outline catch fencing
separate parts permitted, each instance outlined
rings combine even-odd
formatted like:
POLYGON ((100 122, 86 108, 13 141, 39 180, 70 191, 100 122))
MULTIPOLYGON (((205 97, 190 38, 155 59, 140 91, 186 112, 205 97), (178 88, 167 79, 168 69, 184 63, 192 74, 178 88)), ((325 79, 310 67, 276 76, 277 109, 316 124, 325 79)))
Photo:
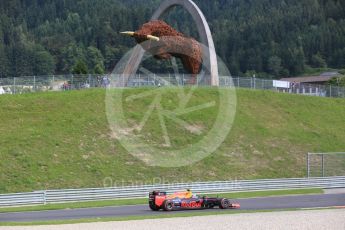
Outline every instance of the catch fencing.
POLYGON ((149 191, 156 190, 166 191, 170 193, 181 190, 190 189, 195 193, 202 194, 220 193, 246 191, 271 190, 293 189, 310 188, 345 188, 345 176, 340 177, 297 178, 283 179, 272 179, 250 180, 221 181, 211 182, 203 182, 185 183, 133 186, 100 188, 76 189, 36 191, 38 192, 9 194, 0 195, 0 207, 28 205, 51 204, 58 203, 75 202, 92 201, 113 199, 132 198, 144 198, 148 196, 149 191))
MULTIPOLYGON (((149 87, 187 85, 191 84, 191 76, 183 74, 175 75, 138 74, 127 77, 115 75, 71 75, 32 76, 27 77, 5 78, 0 78, 0 94, 19 94, 35 92, 50 91, 60 91, 102 87, 104 88, 112 86, 111 83, 114 79, 127 87, 149 87)), ((257 78, 252 78, 225 76, 220 76, 219 79, 220 86, 242 88, 269 90, 280 92, 313 96, 330 97, 345 97, 345 88, 332 85, 322 85, 301 83, 297 84, 292 84, 287 88, 274 87, 274 80, 269 80, 257 78)), ((200 78, 194 83, 198 85, 204 86, 208 85, 206 81, 200 78)))
POLYGON ((330 153, 308 153, 307 156, 307 176, 310 177, 317 177, 336 176, 345 175, 345 152, 332 152, 330 153))

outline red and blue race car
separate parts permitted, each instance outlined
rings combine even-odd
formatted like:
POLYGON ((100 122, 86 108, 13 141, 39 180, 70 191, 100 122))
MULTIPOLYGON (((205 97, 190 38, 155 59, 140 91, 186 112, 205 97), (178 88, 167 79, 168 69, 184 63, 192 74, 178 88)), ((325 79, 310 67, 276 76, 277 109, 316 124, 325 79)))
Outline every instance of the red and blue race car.
POLYGON ((152 211, 157 211, 161 209, 165 211, 181 210, 198 209, 211 209, 215 207, 219 207, 221 209, 240 208, 240 204, 236 203, 232 203, 226 198, 212 198, 204 196, 201 197, 193 195, 189 189, 185 192, 176 192, 170 195, 165 192, 158 191, 154 191, 149 193, 149 205, 152 211))

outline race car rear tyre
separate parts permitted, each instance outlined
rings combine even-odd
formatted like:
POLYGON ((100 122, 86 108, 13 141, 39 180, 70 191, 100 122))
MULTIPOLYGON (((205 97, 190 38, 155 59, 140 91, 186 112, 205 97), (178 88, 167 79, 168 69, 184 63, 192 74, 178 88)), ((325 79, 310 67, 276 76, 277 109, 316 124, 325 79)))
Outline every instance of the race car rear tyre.
POLYGON ((228 199, 224 198, 222 198, 220 202, 219 207, 221 209, 228 209, 230 205, 230 203, 228 199))
POLYGON ((165 200, 163 203, 163 210, 166 211, 172 211, 173 209, 173 202, 169 200, 165 200))
POLYGON ((159 211, 160 208, 154 204, 151 204, 149 205, 151 210, 155 211, 159 211))

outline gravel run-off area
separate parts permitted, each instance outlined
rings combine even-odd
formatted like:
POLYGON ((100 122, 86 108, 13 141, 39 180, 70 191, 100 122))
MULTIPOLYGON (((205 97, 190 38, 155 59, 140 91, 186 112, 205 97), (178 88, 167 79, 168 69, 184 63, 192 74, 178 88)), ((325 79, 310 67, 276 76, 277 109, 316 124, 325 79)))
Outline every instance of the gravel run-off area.
POLYGON ((178 218, 136 220, 130 221, 99 222, 95 223, 86 223, 78 224, 36 226, 0 227, 0 230, 95 230, 112 230, 116 229, 137 230, 141 229, 154 230, 170 229, 174 230, 179 229, 187 229, 194 230, 209 229, 226 230, 231 229, 233 230, 240 229, 309 229, 313 230, 320 229, 345 230, 345 209, 329 209, 327 210, 316 210, 294 211, 269 212, 259 213, 248 213, 224 215, 205 216, 178 218))

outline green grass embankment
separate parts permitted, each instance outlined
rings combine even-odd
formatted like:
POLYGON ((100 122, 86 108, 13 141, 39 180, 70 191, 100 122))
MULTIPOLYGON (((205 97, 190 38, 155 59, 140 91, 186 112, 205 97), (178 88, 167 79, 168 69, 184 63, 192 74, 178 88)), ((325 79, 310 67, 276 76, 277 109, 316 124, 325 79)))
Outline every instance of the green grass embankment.
MULTIPOLYGON (((264 178, 302 177, 306 175, 305 168, 305 153, 310 152, 322 152, 343 151, 345 147, 345 100, 282 94, 266 91, 237 90, 237 112, 233 127, 225 140, 213 154, 200 161, 189 166, 174 168, 149 167, 128 153, 116 139, 108 126, 105 104, 105 90, 91 90, 50 93, 41 93, 21 95, 0 95, 0 193, 17 192, 50 189, 90 187, 102 187, 106 178, 111 178, 106 185, 122 185, 160 182, 161 183, 197 181, 264 178)), ((204 134, 211 129, 216 116, 219 103, 217 90, 212 88, 200 88, 195 91, 190 102, 191 106, 215 101, 217 106, 205 109, 201 112, 185 114, 180 118, 192 125, 192 128, 180 127, 170 120, 166 123, 172 147, 182 148, 201 139, 204 134)), ((126 116, 130 125, 134 126, 139 123, 153 99, 151 96, 125 103, 126 116)), ((154 114, 147 121, 142 130, 143 140, 154 146, 158 146, 164 141, 158 115, 154 114)), ((175 89, 169 89, 163 97, 161 105, 166 109, 176 108, 178 101, 175 89)), ((151 89, 133 89, 124 91, 126 96, 135 95, 151 89)))

